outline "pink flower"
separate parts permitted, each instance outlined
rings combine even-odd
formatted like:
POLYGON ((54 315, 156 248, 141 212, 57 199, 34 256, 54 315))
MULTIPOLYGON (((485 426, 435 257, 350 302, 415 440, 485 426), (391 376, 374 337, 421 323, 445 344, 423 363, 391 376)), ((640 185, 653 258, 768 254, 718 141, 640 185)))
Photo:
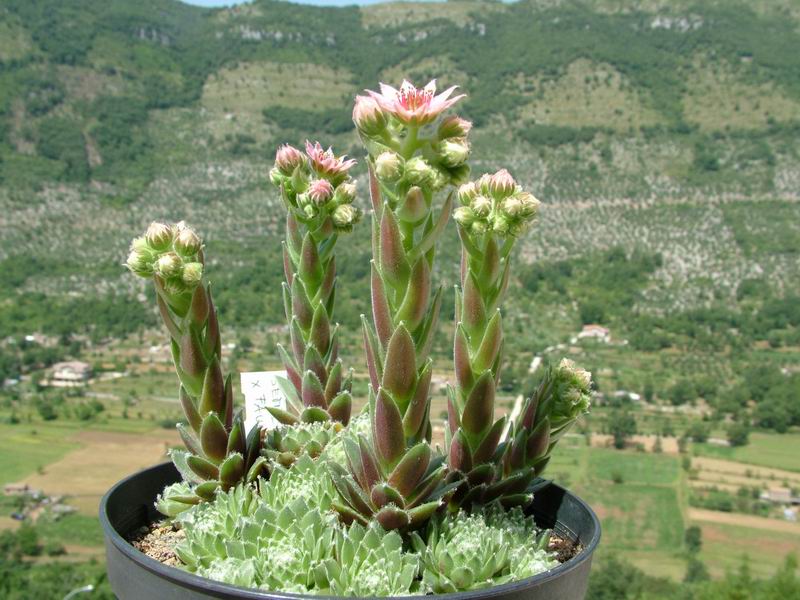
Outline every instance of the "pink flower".
POLYGON ((445 110, 466 96, 462 94, 453 98, 449 98, 457 86, 449 88, 437 96, 435 80, 431 80, 423 89, 416 88, 411 82, 404 80, 398 90, 386 84, 380 83, 381 94, 366 89, 369 95, 386 111, 394 116, 400 121, 409 125, 421 126, 432 122, 445 110))
POLYGON ((295 168, 304 162, 304 158, 300 150, 288 144, 282 144, 276 152, 275 165, 281 173, 287 176, 291 176, 295 168))
POLYGON ((333 187, 329 181, 324 179, 316 179, 310 185, 308 191, 308 195, 314 204, 319 205, 325 204, 332 196, 334 191, 333 187))
POLYGON ((352 159, 345 160, 347 156, 336 157, 330 147, 325 151, 318 141, 313 145, 308 141, 306 141, 306 153, 310 161, 312 169, 321 177, 324 177, 337 185, 346 178, 348 170, 356 164, 356 160, 352 159))

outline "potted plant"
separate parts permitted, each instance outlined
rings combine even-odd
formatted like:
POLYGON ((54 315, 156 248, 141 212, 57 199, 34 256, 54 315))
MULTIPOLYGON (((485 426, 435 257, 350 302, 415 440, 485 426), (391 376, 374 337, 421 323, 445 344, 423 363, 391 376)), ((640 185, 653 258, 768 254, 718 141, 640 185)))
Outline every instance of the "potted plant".
POLYGON ((186 449, 171 452, 172 461, 124 479, 105 496, 101 506, 110 581, 119 598, 284 598, 301 596, 397 596, 441 594, 451 597, 582 598, 600 531, 596 516, 582 500, 541 477, 557 442, 589 405, 590 375, 566 360, 547 371, 539 387, 512 416, 497 416, 495 399, 502 363, 503 337, 501 306, 509 283, 514 244, 536 217, 540 203, 504 170, 469 181, 469 121, 443 114, 460 99, 451 88, 436 96, 434 81, 420 90, 405 80, 399 90, 386 85, 357 98, 352 117, 367 151, 372 226, 371 317, 361 316, 369 386, 367 407, 355 415, 351 393, 352 374, 339 355, 336 310, 336 241, 361 221, 349 160, 308 142, 304 152, 286 144, 278 149, 270 177, 286 206, 283 297, 290 344, 277 347, 287 375, 279 381, 287 406, 269 408, 279 426, 246 430, 242 414, 234 412, 231 376, 222 374, 220 330, 209 284, 205 283, 204 245, 187 225, 154 223, 132 245, 127 268, 154 282, 158 308, 170 338, 185 421, 177 426, 186 449), (435 281, 436 247, 452 213, 462 248, 460 285, 456 287, 452 383, 448 389, 444 447, 432 444, 431 408, 432 348, 444 291, 435 281), (130 543, 137 529, 155 523, 141 541, 130 543))

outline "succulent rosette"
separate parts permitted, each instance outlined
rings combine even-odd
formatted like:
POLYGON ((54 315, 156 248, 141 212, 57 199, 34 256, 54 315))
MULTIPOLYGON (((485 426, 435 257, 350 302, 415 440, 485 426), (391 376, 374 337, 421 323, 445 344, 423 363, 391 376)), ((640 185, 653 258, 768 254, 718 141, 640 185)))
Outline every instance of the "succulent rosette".
MULTIPOLYGON (((281 382, 288 401, 288 410, 270 407, 270 413, 283 424, 291 425, 300 422, 334 421, 344 425, 349 421, 352 401, 350 393, 352 370, 346 372, 338 355, 338 325, 334 323, 336 272, 334 250, 339 235, 350 231, 361 218, 361 211, 352 204, 355 198, 355 184, 347 172, 355 164, 354 160, 336 156, 331 148, 325 149, 318 143, 306 142, 306 153, 288 145, 281 146, 276 153, 275 165, 270 174, 271 181, 279 188, 287 210, 286 239, 283 243, 285 281, 283 285, 284 306, 291 342, 289 352, 280 344, 278 348, 288 379, 281 382)), ((283 448, 274 448, 285 457, 283 448)))
POLYGON ((231 376, 223 377, 221 366, 221 341, 216 311, 211 296, 210 286, 201 284, 204 266, 203 246, 199 236, 182 222, 175 225, 154 222, 149 226, 145 235, 133 241, 127 263, 128 268, 137 275, 153 279, 159 312, 170 336, 172 354, 180 384, 179 397, 188 425, 178 424, 177 429, 187 449, 171 451, 173 461, 189 486, 173 490, 158 504, 172 515, 204 500, 211 500, 219 490, 227 490, 242 481, 253 482, 266 464, 260 456, 260 432, 256 427, 247 436, 241 412, 234 415, 231 376))

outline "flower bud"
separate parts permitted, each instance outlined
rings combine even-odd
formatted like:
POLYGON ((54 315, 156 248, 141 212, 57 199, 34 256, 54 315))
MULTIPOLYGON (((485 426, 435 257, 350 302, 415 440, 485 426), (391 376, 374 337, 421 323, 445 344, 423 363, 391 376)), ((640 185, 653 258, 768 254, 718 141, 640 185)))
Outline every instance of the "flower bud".
POLYGON ((438 128, 437 137, 441 140, 452 138, 463 138, 467 136, 472 127, 472 123, 457 116, 449 116, 443 119, 438 128))
POLYGON ((412 186, 406 194, 405 200, 400 207, 398 211, 398 215, 401 220, 411 223, 417 223, 428 214, 428 207, 422 189, 416 186, 412 186))
POLYGON ((152 260, 149 254, 140 250, 132 249, 127 258, 126 265, 129 270, 135 274, 142 277, 150 277, 153 273, 151 261, 152 260))
POLYGON ((462 206, 454 210, 453 216, 457 223, 465 227, 470 226, 474 222, 476 217, 474 213, 471 208, 466 206, 462 206))
POLYGON ((305 158, 300 150, 288 144, 284 144, 277 149, 275 161, 275 166, 284 176, 291 176, 297 167, 301 165, 305 162, 305 158))
POLYGON ((515 196, 511 196, 502 201, 500 208, 502 212, 507 216, 513 218, 521 215, 523 209, 521 201, 515 196))
POLYGON ((438 168, 431 168, 431 185, 434 190, 438 191, 444 188, 450 184, 450 174, 446 170, 438 168))
POLYGON ((351 182, 347 182, 339 185, 336 189, 335 195, 338 199, 340 203, 350 204, 354 201, 356 194, 356 187, 355 183, 351 182))
POLYGON ((296 193, 300 193, 304 192, 307 188, 308 184, 308 177, 304 170, 300 169, 296 169, 291 175, 290 181, 292 190, 296 193))
POLYGON ((284 183, 285 177, 276 166, 269 170, 269 178, 272 184, 276 187, 280 187, 284 183))
POLYGON ((373 98, 364 96, 356 96, 353 112, 353 120, 356 126, 360 131, 369 136, 374 136, 379 134, 386 128, 387 122, 386 115, 381 107, 373 98))
POLYGON ((318 179, 311 182, 308 189, 308 198, 315 204, 319 206, 323 205, 329 201, 332 197, 334 192, 333 187, 330 182, 324 179, 318 179))
POLYGON ((152 249, 162 251, 169 248, 173 239, 173 233, 171 227, 165 224, 158 222, 152 222, 145 233, 145 238, 147 242, 152 249))
POLYGON ((470 206, 475 214, 480 217, 484 217, 488 216, 492 208, 492 201, 485 196, 479 195, 474 198, 470 204, 470 206))
POLYGON ((516 195, 522 206, 522 212, 523 216, 528 217, 534 216, 538 211, 541 202, 531 194, 527 192, 521 192, 516 195))
POLYGON ((182 277, 183 284, 190 288, 194 288, 201 283, 203 272, 203 265, 198 262, 187 263, 183 268, 182 277))
POLYGON ((375 171, 377 176, 382 180, 392 182, 400 178, 402 174, 402 159, 394 152, 387 151, 380 154, 375 160, 375 171))
POLYGON ((162 255, 158 260, 156 264, 156 270, 157 274, 164 278, 170 278, 179 274, 182 266, 182 261, 175 253, 171 252, 162 255))
POLYGON ((505 234, 509 232, 510 222, 508 218, 504 214, 500 214, 495 217, 493 221, 492 226, 493 231, 499 234, 505 234))
POLYGON ((455 186, 459 186, 469 181, 470 169, 469 164, 465 163, 460 165, 449 170, 450 176, 450 183, 455 186))
POLYGON ((501 169, 491 176, 489 182, 489 187, 490 191, 495 197, 500 198, 508 196, 514 192, 516 188, 516 183, 512 176, 506 169, 501 169))
POLYGON ((489 195, 491 194, 490 186, 492 175, 488 174, 484 174, 477 180, 476 185, 477 188, 482 194, 489 195))
POLYGON ((468 159, 470 148, 464 139, 455 139, 453 140, 447 140, 442 143, 440 151, 442 162, 449 167, 455 167, 464 163, 468 159))
POLYGON ((458 190, 458 199, 463 205, 467 205, 471 203, 473 199, 477 196, 478 192, 476 184, 473 182, 469 182, 460 186, 458 190))
POLYGON ((337 207, 333 212, 332 219, 334 226, 338 229, 349 231, 355 223, 357 223, 360 218, 360 211, 355 207, 350 204, 344 204, 337 207))
POLYGON ((131 250, 136 250, 141 252, 150 253, 151 249, 147 241, 146 237, 142 236, 134 239, 131 244, 131 250))
POLYGON ((174 246, 175 250, 180 254, 184 256, 194 256, 200 249, 202 244, 200 239, 192 229, 184 226, 177 234, 175 239, 174 246))
POLYGON ((481 220, 477 220, 473 222, 470 228, 472 233, 476 235, 480 235, 484 233, 489 229, 485 221, 481 220))
POLYGON ((412 184, 422 185, 429 183, 433 177, 434 174, 432 169, 428 163, 421 157, 415 157, 406 162, 405 169, 405 175, 412 184))

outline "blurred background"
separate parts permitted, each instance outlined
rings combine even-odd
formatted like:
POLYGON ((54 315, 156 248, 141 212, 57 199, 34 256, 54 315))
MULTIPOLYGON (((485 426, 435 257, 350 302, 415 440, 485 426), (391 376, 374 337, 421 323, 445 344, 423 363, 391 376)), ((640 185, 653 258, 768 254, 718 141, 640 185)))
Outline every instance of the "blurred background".
MULTIPOLYGON (((122 268, 129 241, 155 219, 185 220, 203 235, 222 326, 226 369, 238 371, 279 369, 274 343, 286 339, 280 295, 282 208, 266 177, 278 143, 317 140, 362 160, 350 113, 354 94, 381 81, 459 85, 468 96, 458 110, 473 122, 474 175, 505 167, 543 202, 539 222, 521 243, 504 317, 507 335, 501 409, 532 390, 546 365, 567 356, 595 373, 594 411, 561 446, 547 474, 589 500, 603 521, 604 531, 589 598, 789 598, 799 594, 796 557, 800 548, 800 124, 800 5, 794 0, 730 0, 722 2, 603 0, 585 3, 555 0, 412 2, 247 2, 225 8, 207 8, 170 0, 0 0, 0 591, 2 598, 111 598, 104 575, 102 538, 96 514, 100 496, 120 477, 165 459, 165 449, 180 443, 173 427, 181 415, 166 336, 157 322, 150 290, 122 268)), ((366 385, 357 316, 368 311, 369 234, 366 224, 340 245, 338 319, 345 329, 344 354, 357 372, 356 392, 363 403, 366 385)), ((444 317, 438 340, 433 418, 441 427, 453 326, 444 317)), ((448 290, 457 279, 458 241, 452 227, 435 274, 448 290)), ((358 168, 362 206, 367 207, 363 160, 358 168)), ((442 315, 452 315, 453 297, 447 294, 442 315)))

